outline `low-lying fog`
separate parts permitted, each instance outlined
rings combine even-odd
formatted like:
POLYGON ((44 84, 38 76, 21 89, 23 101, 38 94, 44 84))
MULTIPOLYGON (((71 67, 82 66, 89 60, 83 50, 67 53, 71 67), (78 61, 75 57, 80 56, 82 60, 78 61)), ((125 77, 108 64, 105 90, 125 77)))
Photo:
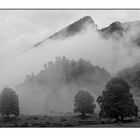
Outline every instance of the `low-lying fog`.
MULTIPOLYGON (((85 60, 89 60, 93 65, 97 65, 101 68, 103 68, 107 71, 113 76, 120 70, 124 68, 129 67, 135 64, 139 61, 140 57, 140 48, 132 43, 131 39, 134 33, 138 33, 139 29, 131 30, 124 35, 124 37, 119 40, 114 40, 111 36, 111 38, 107 40, 102 37, 97 31, 90 27, 86 30, 72 37, 62 40, 48 40, 41 44, 37 47, 33 47, 36 37, 30 36, 26 39, 19 43, 16 43, 19 41, 15 41, 15 45, 20 45, 17 47, 12 46, 1 49, 0 56, 1 57, 0 62, 1 67, 0 78, 0 85, 2 88, 5 84, 14 88, 15 86, 20 84, 25 80, 26 74, 31 74, 32 72, 36 75, 43 69, 43 65, 51 61, 55 61, 55 58, 61 56, 61 57, 65 56, 69 59, 78 60, 82 58, 85 60)), ((75 94, 78 89, 83 88, 82 84, 79 86, 72 83, 69 85, 65 85, 66 83, 56 85, 56 82, 54 86, 50 86, 46 85, 46 88, 40 90, 41 90, 39 94, 39 87, 37 88, 33 87, 36 94, 30 93, 32 87, 22 89, 18 90, 19 92, 20 103, 23 113, 33 113, 35 114, 44 113, 48 112, 45 110, 60 112, 71 112, 73 108, 73 99, 75 94)), ((89 88, 85 83, 84 87, 92 92, 95 91, 96 92, 91 94, 96 98, 100 93, 103 88, 104 83, 101 87, 98 86, 99 91, 97 92, 94 90, 98 90, 94 86, 93 90, 90 84, 89 88)), ((59 82, 57 78, 56 76, 56 81, 59 82)), ((56 73, 57 76, 57 70, 56 73)))

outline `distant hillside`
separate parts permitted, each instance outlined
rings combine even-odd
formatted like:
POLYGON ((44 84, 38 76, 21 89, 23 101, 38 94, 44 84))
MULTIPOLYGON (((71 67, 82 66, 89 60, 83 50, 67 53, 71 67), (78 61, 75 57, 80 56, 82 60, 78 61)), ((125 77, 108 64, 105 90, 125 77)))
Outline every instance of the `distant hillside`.
POLYGON ((94 97, 96 99, 99 94, 101 94, 102 90, 104 87, 106 83, 110 78, 110 74, 104 69, 97 66, 94 66, 88 61, 81 59, 77 61, 71 60, 69 60, 64 57, 62 58, 58 57, 55 62, 49 62, 48 64, 44 65, 44 69, 40 73, 36 75, 32 74, 31 76, 28 75, 24 83, 23 83, 16 88, 18 94, 19 92, 19 97, 21 100, 21 111, 24 113, 34 113, 36 114, 44 112, 66 112, 73 111, 73 102, 74 96, 79 89, 88 89, 94 97))
POLYGON ((118 76, 123 78, 130 84, 133 89, 135 89, 134 92, 135 95, 139 95, 140 97, 140 63, 137 64, 132 67, 126 68, 122 70, 119 72, 118 71, 118 76))

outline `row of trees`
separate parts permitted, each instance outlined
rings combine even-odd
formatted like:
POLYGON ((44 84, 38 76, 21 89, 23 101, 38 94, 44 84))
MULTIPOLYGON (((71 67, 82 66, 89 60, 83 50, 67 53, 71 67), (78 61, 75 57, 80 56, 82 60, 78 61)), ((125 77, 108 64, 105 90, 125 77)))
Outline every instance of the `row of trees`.
MULTIPOLYGON (((133 96, 130 92, 130 88, 131 88, 128 83, 121 78, 112 78, 107 84, 104 91, 103 90, 102 95, 98 96, 97 100, 96 100, 100 108, 99 117, 102 118, 112 118, 117 120, 124 120, 124 118, 136 116, 138 115, 138 108, 135 104, 134 101, 133 96)), ((95 106, 93 97, 88 91, 80 90, 76 95, 74 100, 75 104, 75 108, 74 112, 80 112, 82 115, 83 116, 87 113, 94 113, 95 106)))
MULTIPOLYGON (((102 95, 98 96, 97 100, 96 100, 99 105, 100 108, 99 117, 106 118, 113 118, 117 120, 122 120, 127 117, 130 117, 137 116, 138 112, 138 107, 135 105, 133 97, 131 93, 130 92, 130 88, 131 88, 128 83, 121 78, 112 78, 107 84, 104 91, 103 90, 102 95)), ((9 118, 10 115, 18 116, 20 111, 19 110, 19 102, 18 97, 15 92, 15 91, 10 88, 5 88, 2 91, 1 95, 0 93, 0 111, 1 115, 5 117, 5 118, 9 118)), ((95 108, 96 106, 94 103, 94 99, 92 95, 87 91, 83 90, 80 90, 75 96, 74 102, 74 106, 75 106, 74 112, 80 112, 82 116, 85 116, 86 113, 94 113, 95 108)))

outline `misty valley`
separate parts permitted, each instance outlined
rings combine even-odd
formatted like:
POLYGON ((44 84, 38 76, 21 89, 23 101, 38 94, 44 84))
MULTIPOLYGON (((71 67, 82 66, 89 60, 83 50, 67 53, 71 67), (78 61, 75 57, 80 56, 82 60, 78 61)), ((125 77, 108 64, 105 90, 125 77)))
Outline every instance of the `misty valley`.
MULTIPOLYGON (((41 32, 34 32, 35 27, 31 30, 33 30, 30 34, 25 33, 15 39, 10 39, 9 44, 3 43, 6 46, 0 50, 0 63, 2 68, 0 75, 0 86, 1 90, 0 97, 0 127, 140 127, 140 46, 140 21, 121 22, 116 21, 103 28, 99 28, 90 16, 85 16, 69 24, 64 28, 57 28, 61 29, 48 35, 46 29, 41 32), (9 47, 12 42, 14 45, 9 47)), ((34 25, 35 23, 33 25, 28 23, 29 27, 34 25)), ((27 24, 26 20, 22 23, 27 24)), ((36 28, 44 25, 42 24, 36 28)))

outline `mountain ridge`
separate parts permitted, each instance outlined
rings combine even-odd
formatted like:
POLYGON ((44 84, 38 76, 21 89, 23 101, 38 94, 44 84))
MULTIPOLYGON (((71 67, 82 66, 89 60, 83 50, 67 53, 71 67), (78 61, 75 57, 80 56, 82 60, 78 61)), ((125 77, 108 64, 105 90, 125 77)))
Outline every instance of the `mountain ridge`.
POLYGON ((94 28, 95 28, 96 30, 97 26, 94 22, 92 18, 89 16, 84 16, 84 17, 76 21, 71 24, 70 24, 67 26, 56 32, 45 39, 43 39, 43 40, 39 42, 34 45, 36 47, 38 46, 45 41, 51 39, 55 40, 56 39, 63 39, 69 37, 70 37, 77 34, 86 29, 86 27, 90 25, 94 28))
MULTIPOLYGON (((48 40, 54 40, 61 39, 61 40, 74 36, 79 33, 83 31, 90 26, 98 32, 103 38, 108 39, 111 37, 118 40, 119 39, 124 36, 125 33, 131 30, 137 30, 135 29, 140 28, 140 22, 139 20, 127 22, 121 23, 123 22, 117 21, 113 22, 109 25, 103 28, 99 29, 98 30, 98 26, 97 26, 91 16, 85 16, 72 23, 58 31, 42 40, 35 44, 34 47, 37 47, 44 42, 48 40), (117 38, 112 36, 114 36, 115 33, 117 36, 117 38)), ((140 46, 140 36, 136 36, 138 37, 133 38, 133 42, 137 45, 140 46)), ((139 33, 140 35, 140 30, 139 33)))

